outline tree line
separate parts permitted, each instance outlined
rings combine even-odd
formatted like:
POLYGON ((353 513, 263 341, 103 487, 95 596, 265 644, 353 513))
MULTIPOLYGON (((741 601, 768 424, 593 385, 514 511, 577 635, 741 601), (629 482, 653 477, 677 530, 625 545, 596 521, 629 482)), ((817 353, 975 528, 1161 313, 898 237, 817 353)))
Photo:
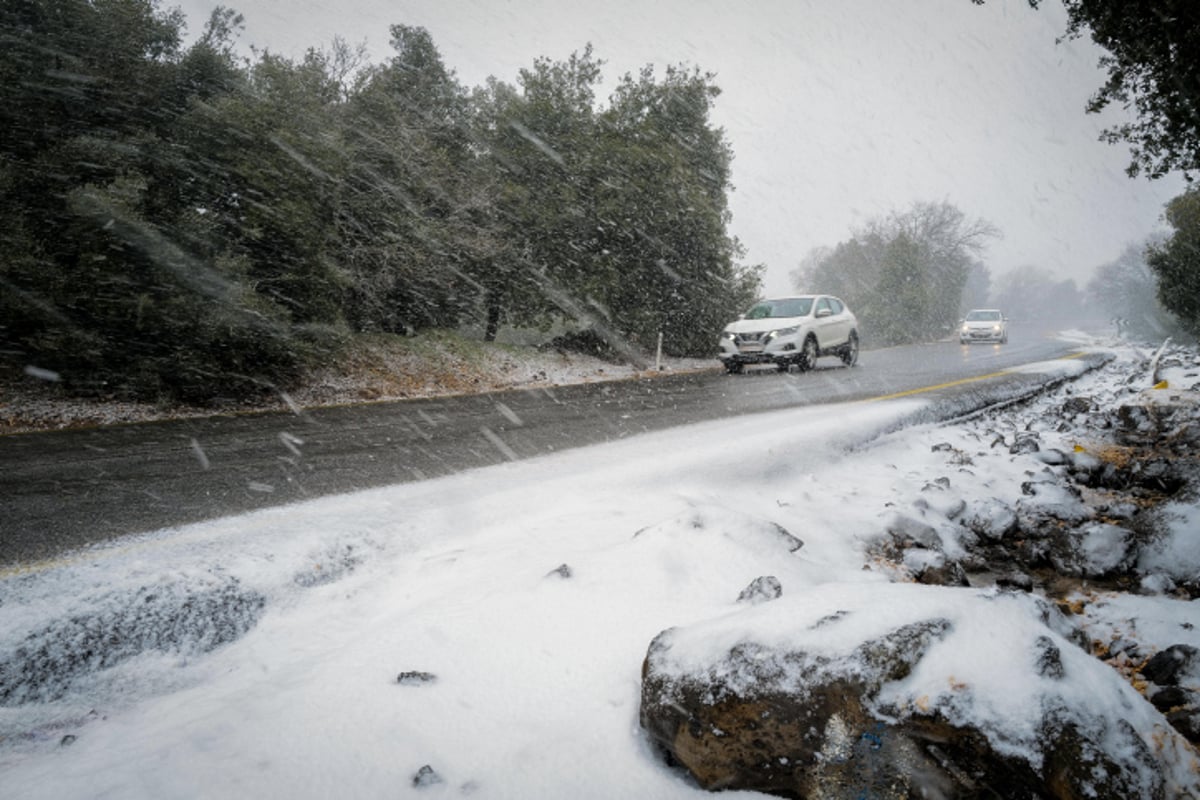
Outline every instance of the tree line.
POLYGON ((950 335, 966 309, 981 307, 998 307, 1022 323, 1057 329, 1104 326, 1124 337, 1150 343, 1170 337, 1188 340, 1200 336, 1200 190, 1190 189, 1167 204, 1163 217, 1172 229, 1129 244, 1117 258, 1096 267, 1093 277, 1081 288, 1072 278, 1060 279, 1044 266, 1028 264, 995 277, 977 255, 997 230, 984 220, 971 220, 952 204, 924 202, 868 221, 842 243, 812 249, 789 276, 797 291, 827 291, 841 296, 858 314, 864 343, 876 346, 930 341, 950 335))
POLYGON ((391 26, 391 58, 377 65, 340 39, 295 61, 262 51, 245 60, 234 54, 243 19, 229 8, 216 9, 196 42, 185 48, 182 12, 161 10, 157 0, 6 0, 0 7, 0 252, 0 360, 59 376, 69 391, 205 401, 285 386, 308 367, 337 358, 338 347, 357 332, 405 332, 475 323, 491 338, 503 324, 546 328, 563 321, 594 332, 620 351, 652 347, 660 332, 669 355, 710 355, 719 328, 755 299, 762 267, 744 265, 741 244, 728 233, 732 151, 708 117, 719 91, 712 75, 686 65, 622 76, 605 104, 597 100, 603 65, 589 46, 564 60, 537 57, 512 84, 494 79, 470 90, 460 84, 424 28, 391 26))

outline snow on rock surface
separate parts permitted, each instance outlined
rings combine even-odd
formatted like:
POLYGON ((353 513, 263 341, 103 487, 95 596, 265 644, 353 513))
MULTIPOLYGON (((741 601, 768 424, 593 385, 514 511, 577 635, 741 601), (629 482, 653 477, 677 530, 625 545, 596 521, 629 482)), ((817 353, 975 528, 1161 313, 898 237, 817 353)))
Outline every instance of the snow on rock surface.
POLYGON ((825 584, 817 589, 685 627, 669 629, 654 640, 647 656, 641 708, 643 726, 707 788, 742 788, 801 797, 822 796, 834 785, 847 797, 982 797, 998 790, 1005 796, 1058 796, 1055 785, 1071 786, 1072 796, 1104 798, 1166 798, 1195 785, 1193 750, 1119 674, 1071 642, 1072 626, 1047 602, 1019 593, 895 585, 825 584))

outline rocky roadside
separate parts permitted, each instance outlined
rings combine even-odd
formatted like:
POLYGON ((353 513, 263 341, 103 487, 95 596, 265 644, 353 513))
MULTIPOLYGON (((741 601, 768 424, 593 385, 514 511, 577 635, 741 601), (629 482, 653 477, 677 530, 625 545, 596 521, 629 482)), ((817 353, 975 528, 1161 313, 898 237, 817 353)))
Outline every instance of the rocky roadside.
POLYGON ((727 654, 696 657, 687 648, 727 621, 700 622, 663 631, 650 644, 643 667, 641 724, 666 757, 706 788, 757 791, 791 797, 1036 797, 1061 798, 1196 797, 1200 715, 1200 652, 1187 613, 1179 613, 1175 644, 1147 643, 1140 630, 1159 621, 1102 612, 1123 597, 1159 598, 1184 609, 1200 599, 1200 405, 1200 356, 1177 347, 1155 363, 1109 364, 1119 379, 1082 387, 1069 384, 1023 405, 990 411, 958 425, 928 430, 928 448, 945 461, 909 506, 881 510, 881 524, 868 549, 868 567, 903 587, 905 625, 864 635, 876 613, 870 591, 859 588, 839 596, 837 614, 806 620, 804 605, 790 605, 772 576, 761 576, 742 593, 739 604, 784 603, 786 633, 744 636, 727 654), (951 673, 936 693, 909 698, 895 688, 927 666, 940 643, 956 649, 984 639, 1005 642, 999 670, 1013 697, 1039 697, 1003 710, 951 673), (1182 379, 1146 390, 1148 375, 1161 367, 1182 379), (1014 718, 1032 745, 1022 751, 1011 739, 1014 718), (993 478, 1022 474, 1019 488, 993 478), (1021 466, 1019 471, 993 469, 1000 461, 1021 466))
MULTIPOLYGON (((1091 396, 1063 388, 1036 407, 994 411, 971 423, 978 448, 1030 460, 1018 501, 1012 505, 993 498, 942 506, 945 518, 963 528, 962 552, 947 556, 933 527, 921 515, 939 505, 936 497, 952 479, 943 476, 930 484, 930 501, 917 504, 913 514, 896 514, 874 552, 898 577, 930 585, 989 586, 1044 595, 1079 623, 1079 644, 1122 674, 1189 742, 1200 745, 1200 691, 1179 685, 1191 669, 1200 674, 1200 649, 1181 643, 1158 652, 1148 651, 1135 639, 1111 633, 1088 635, 1088 606, 1116 593, 1150 594, 1200 601, 1200 572, 1172 561, 1177 548, 1200 549, 1200 531, 1183 531, 1174 510, 1200 503, 1200 364, 1192 350, 1176 349, 1155 369, 1172 368, 1183 380, 1140 392, 1128 387, 1120 397, 1091 396), (1064 439, 1087 443, 1061 446, 1064 439)), ((964 449, 942 440, 931 445, 954 471, 987 468, 964 449)), ((1124 367, 1123 387, 1147 384, 1150 365, 1131 364, 1124 367)))

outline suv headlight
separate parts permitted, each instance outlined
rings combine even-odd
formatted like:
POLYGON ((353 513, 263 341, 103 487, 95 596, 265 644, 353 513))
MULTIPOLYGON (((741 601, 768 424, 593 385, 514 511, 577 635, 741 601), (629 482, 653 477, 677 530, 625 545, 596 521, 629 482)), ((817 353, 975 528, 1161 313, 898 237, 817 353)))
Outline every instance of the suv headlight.
POLYGON ((723 340, 734 341, 737 335, 731 331, 725 330, 720 334, 720 339, 723 340))
POLYGON ((770 341, 778 337, 791 336, 799 332, 800 326, 787 327, 789 328, 778 329, 769 333, 764 339, 764 341, 770 341))

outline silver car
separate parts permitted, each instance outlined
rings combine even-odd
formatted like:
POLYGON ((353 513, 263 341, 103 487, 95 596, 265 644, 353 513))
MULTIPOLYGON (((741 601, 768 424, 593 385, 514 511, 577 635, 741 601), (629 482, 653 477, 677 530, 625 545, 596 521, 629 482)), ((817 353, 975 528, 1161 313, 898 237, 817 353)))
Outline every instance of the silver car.
POLYGON ((740 373, 747 364, 773 364, 782 372, 794 365, 803 371, 811 370, 820 356, 837 356, 847 366, 853 366, 857 361, 859 350, 858 322, 855 316, 840 299, 827 295, 802 295, 760 300, 737 320, 727 325, 719 339, 719 357, 728 373, 740 373))
POLYGON ((999 309, 973 309, 967 313, 959 329, 959 335, 960 343, 965 344, 973 342, 992 342, 1007 343, 1008 339, 1007 324, 1008 320, 999 309))

